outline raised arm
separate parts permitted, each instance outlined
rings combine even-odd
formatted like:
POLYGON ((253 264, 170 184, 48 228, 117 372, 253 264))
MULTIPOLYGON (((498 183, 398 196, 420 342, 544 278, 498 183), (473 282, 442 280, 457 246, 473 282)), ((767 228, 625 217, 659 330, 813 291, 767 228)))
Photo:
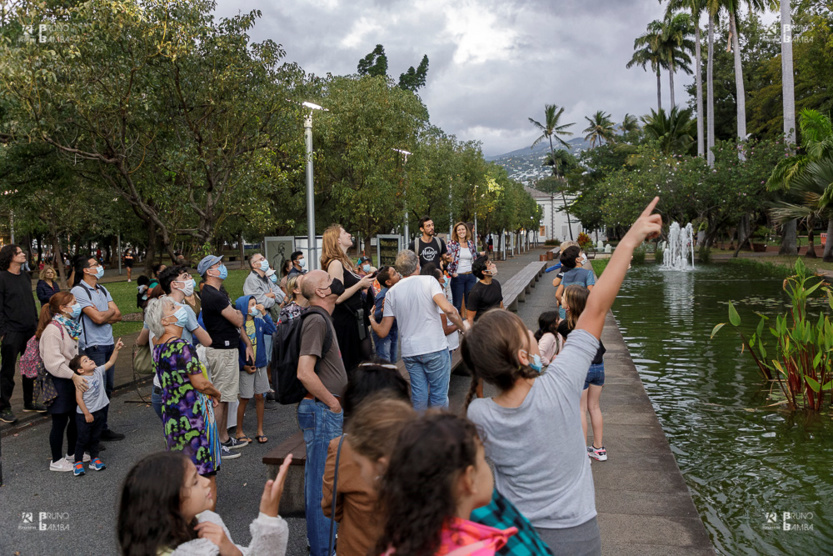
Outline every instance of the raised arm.
POLYGON ((600 339, 607 312, 611 308, 626 274, 633 252, 644 240, 658 236, 661 231, 662 224, 661 215, 652 213, 660 198, 655 197, 631 227, 625 236, 620 242, 604 271, 589 296, 584 310, 578 320, 576 328, 585 330, 600 339))
POLYGON ((434 301, 446 315, 451 322, 456 326, 458 330, 463 331, 467 330, 468 328, 464 323, 455 307, 447 299, 444 294, 438 293, 433 296, 434 301))

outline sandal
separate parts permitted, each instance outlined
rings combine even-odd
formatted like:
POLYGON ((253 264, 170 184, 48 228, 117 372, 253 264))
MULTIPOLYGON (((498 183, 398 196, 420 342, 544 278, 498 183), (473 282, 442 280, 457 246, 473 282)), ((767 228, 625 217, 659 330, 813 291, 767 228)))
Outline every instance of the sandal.
POLYGON ((268 437, 267 437, 264 435, 259 435, 255 437, 260 445, 261 444, 268 442, 268 437))
POLYGON ((252 439, 245 435, 243 436, 237 436, 235 437, 238 441, 252 443, 252 439))

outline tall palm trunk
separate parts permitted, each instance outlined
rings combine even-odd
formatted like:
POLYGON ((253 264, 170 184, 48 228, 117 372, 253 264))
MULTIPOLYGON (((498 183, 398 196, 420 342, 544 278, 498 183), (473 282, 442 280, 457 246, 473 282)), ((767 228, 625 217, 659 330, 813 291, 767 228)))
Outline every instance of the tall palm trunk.
MULTIPOLYGON (((571 220, 567 205, 566 198, 562 188, 561 194, 562 200, 565 210, 566 217, 567 217, 570 239, 573 240, 573 236, 571 220)), ((553 171, 554 175, 558 180, 559 174, 558 162, 556 159, 554 153, 554 148, 552 142, 551 135, 549 141, 550 148, 553 165, 553 171)), ((554 219, 554 213, 555 211, 554 204, 551 199, 551 218, 553 230, 553 238, 555 238, 554 219)))
POLYGON ((657 76, 657 94, 658 108, 658 112, 662 110, 661 89, 661 74, 659 69, 657 69, 656 78, 657 76))
POLYGON ((737 132, 739 147, 738 154, 740 160, 745 160, 743 143, 745 143, 747 136, 745 96, 745 89, 743 79, 743 73, 738 32, 736 16, 735 12, 731 11, 729 15, 730 31, 732 38, 732 46, 734 57, 734 65, 736 85, 737 127, 737 132))
POLYGON ((780 255, 798 255, 797 238, 797 220, 794 219, 789 221, 782 225, 782 239, 779 251, 780 255))
POLYGON ((710 13, 709 17, 707 73, 707 159, 710 167, 714 167, 714 157, 713 148, 715 143, 714 98, 713 68, 714 64, 714 24, 715 20, 714 15, 710 13))
POLYGON ((696 90, 697 114, 697 151, 699 157, 703 157, 705 153, 703 94, 702 71, 701 32, 698 13, 695 17, 695 38, 696 90))
POLYGON ((796 125, 794 79, 792 44, 792 32, 790 0, 781 0, 780 9, 782 38, 781 42, 782 64, 783 110, 783 122, 784 134, 788 144, 795 144, 796 136, 795 131, 796 125))
POLYGON ((670 105, 672 110, 676 105, 675 101, 674 78, 674 68, 670 68, 668 73, 669 73, 670 100, 670 105))

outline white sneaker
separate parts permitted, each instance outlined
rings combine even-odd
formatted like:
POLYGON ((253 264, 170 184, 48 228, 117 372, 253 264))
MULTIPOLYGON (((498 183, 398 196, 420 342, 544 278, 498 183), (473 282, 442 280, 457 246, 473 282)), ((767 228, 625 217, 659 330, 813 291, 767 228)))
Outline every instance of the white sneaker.
POLYGON ((241 453, 237 451, 233 452, 223 445, 221 445, 221 461, 227 459, 234 459, 240 457, 241 453))
MULTIPOLYGON (((84 452, 83 459, 82 457, 83 462, 87 463, 91 461, 91 458, 88 452, 84 452)), ((66 461, 67 461, 74 464, 75 460, 75 459, 74 455, 69 455, 69 454, 65 457, 66 461)))
POLYGON ((66 458, 62 458, 57 461, 50 463, 50 471, 64 472, 68 472, 73 471, 74 465, 70 462, 65 459, 66 458))

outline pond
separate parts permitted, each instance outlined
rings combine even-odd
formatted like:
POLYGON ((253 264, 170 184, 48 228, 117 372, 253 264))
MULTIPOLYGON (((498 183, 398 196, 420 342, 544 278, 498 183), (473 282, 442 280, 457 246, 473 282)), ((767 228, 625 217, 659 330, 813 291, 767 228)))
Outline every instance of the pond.
MULTIPOLYGON (((821 415, 793 414, 769 407, 768 390, 750 356, 740 352, 740 339, 729 325, 713 340, 708 339, 715 324, 727 321, 727 302, 733 300, 745 324, 751 331, 758 322, 754 310, 770 316, 785 310, 787 299, 780 288, 784 277, 773 272, 728 264, 704 265, 691 272, 665 272, 651 265, 635 266, 629 273, 613 309, 636 366, 716 550, 724 554, 829 554, 833 548, 833 420, 827 407, 821 415)), ((816 302, 816 315, 824 307, 816 302)))

